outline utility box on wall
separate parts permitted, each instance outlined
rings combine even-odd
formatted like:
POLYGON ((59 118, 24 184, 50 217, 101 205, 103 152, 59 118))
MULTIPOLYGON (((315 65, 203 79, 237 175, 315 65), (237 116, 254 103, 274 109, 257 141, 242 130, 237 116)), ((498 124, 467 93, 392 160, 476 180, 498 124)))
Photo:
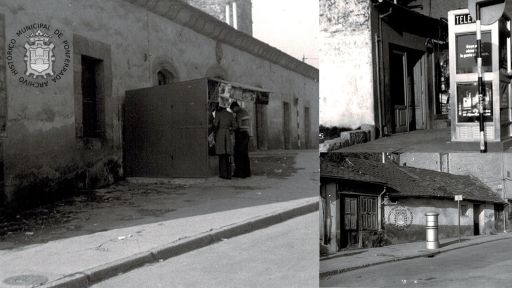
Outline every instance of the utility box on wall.
MULTIPOLYGON (((480 141, 478 98, 476 51, 476 24, 467 9, 448 11, 450 75, 451 141, 476 142, 480 141)), ((511 71, 510 42, 510 18, 504 14, 498 21, 490 25, 482 25, 482 64, 483 84, 485 88, 484 106, 485 138, 488 143, 498 144, 501 150, 512 146, 512 111, 510 79, 507 74, 511 71)))

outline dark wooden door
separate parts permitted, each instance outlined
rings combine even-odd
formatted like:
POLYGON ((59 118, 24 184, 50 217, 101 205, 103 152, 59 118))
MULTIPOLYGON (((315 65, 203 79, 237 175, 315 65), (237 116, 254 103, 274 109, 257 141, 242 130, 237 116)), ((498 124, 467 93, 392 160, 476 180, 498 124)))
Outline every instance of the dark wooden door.
POLYGON ((480 214, 480 204, 473 204, 473 215, 474 231, 474 235, 480 235, 479 226, 480 226, 480 222, 479 218, 480 214))
POLYGON ((495 228, 497 231, 498 232, 503 232, 504 230, 504 206, 499 204, 494 204, 495 220, 495 228))
POLYGON ((311 131, 311 127, 310 108, 308 107, 304 107, 304 139, 305 147, 303 148, 307 149, 311 148, 311 144, 310 142, 311 134, 310 136, 311 131))
POLYGON ((290 149, 291 147, 291 110, 290 103, 286 102, 283 102, 283 128, 282 128, 284 140, 284 149, 290 149))
POLYGON ((343 214, 343 226, 342 245, 346 247, 354 246, 358 244, 358 203, 357 198, 353 197, 344 197, 343 214))
POLYGON ((390 56, 391 82, 391 95, 394 112, 394 132, 397 133, 409 131, 409 111, 408 106, 409 104, 407 66, 407 57, 405 52, 397 51, 392 51, 390 56))
POLYGON ((256 138, 257 149, 266 150, 267 148, 267 131, 266 127, 267 127, 266 109, 267 105, 258 103, 256 103, 255 106, 255 111, 256 133, 256 138))

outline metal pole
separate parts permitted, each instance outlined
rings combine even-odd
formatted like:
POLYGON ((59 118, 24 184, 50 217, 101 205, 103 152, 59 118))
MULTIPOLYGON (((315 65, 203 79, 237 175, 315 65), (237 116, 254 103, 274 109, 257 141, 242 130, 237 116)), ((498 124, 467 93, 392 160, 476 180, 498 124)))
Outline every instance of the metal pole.
POLYGON ((460 227, 460 200, 457 201, 458 205, 458 241, 460 244, 461 240, 460 227))
POLYGON ((486 148, 484 126, 484 106, 483 108, 484 102, 484 89, 482 81, 482 69, 481 46, 481 31, 480 10, 480 6, 477 2, 476 7, 476 30, 477 52, 476 56, 477 58, 477 63, 478 85, 479 112, 480 139, 480 153, 487 153, 486 148))

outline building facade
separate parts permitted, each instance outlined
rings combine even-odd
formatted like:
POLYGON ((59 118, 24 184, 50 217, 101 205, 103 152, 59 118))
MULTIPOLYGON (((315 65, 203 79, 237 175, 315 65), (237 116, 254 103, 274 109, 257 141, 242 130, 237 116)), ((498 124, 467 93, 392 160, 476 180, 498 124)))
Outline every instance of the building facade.
POLYGON ((462 195, 460 220, 462 235, 479 235, 503 232, 507 227, 504 210, 506 203, 502 197, 474 177, 453 174, 418 168, 399 166, 386 157, 383 157, 384 163, 372 157, 366 160, 364 155, 333 155, 321 157, 321 210, 320 240, 329 253, 335 253, 342 249, 357 247, 373 247, 392 244, 425 240, 426 212, 435 212, 439 214, 438 234, 440 239, 458 236, 458 204, 454 199, 454 195, 462 195))
POLYGON ((252 1, 250 0, 185 0, 185 2, 209 14, 233 27, 238 30, 248 34, 252 35, 253 26, 252 17, 252 1))
POLYGON ((320 52, 322 72, 321 113, 320 125, 355 128, 365 125, 373 125, 376 130, 374 134, 378 137, 395 133, 446 126, 447 114, 439 95, 445 90, 441 86, 442 64, 447 50, 447 22, 420 13, 392 1, 363 1, 357 0, 345 1, 328 0, 320 2, 320 16, 322 47, 320 52))
POLYGON ((265 149, 303 148, 317 146, 318 108, 318 70, 238 30, 195 8, 177 0, 162 0, 149 2, 113 0, 101 1, 54 0, 41 2, 25 1, 3 1, 0 5, 0 102, 2 173, 4 202, 22 205, 54 198, 78 189, 89 188, 111 183, 123 176, 123 158, 122 112, 125 91, 169 83, 209 77, 242 83, 269 91, 269 102, 260 113, 267 133, 265 149))

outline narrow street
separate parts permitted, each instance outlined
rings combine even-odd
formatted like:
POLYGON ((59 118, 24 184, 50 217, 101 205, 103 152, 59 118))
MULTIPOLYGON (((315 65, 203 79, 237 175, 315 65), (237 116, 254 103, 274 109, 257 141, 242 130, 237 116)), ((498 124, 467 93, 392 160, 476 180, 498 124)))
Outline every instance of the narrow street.
POLYGON ((318 213, 311 213, 273 226, 244 235, 226 240, 222 242, 178 256, 156 264, 148 265, 92 286, 94 288, 119 287, 133 288, 146 287, 290 287, 316 287, 318 283, 318 260, 317 235, 314 231, 318 221, 318 213))
POLYGON ((510 249, 512 245, 512 239, 506 239, 442 253, 432 258, 419 258, 374 266, 343 273, 320 281, 320 287, 451 287, 509 287, 512 282, 512 253, 510 249))

